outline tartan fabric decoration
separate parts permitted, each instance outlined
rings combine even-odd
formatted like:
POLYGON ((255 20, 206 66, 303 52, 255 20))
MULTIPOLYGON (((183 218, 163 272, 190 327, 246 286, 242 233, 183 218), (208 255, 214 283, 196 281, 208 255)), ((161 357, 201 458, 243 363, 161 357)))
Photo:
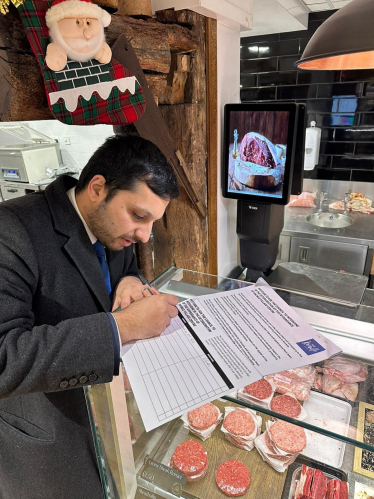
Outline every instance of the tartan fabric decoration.
POLYGON ((94 59, 87 62, 77 62, 68 60, 67 66, 61 71, 55 72, 49 69, 45 62, 46 49, 50 41, 48 28, 45 21, 46 12, 53 2, 42 0, 26 0, 18 8, 29 42, 42 70, 49 107, 55 118, 64 123, 74 125, 90 125, 99 124, 126 125, 137 121, 145 111, 145 101, 142 90, 135 76, 126 68, 112 58, 111 62, 107 64, 101 64, 94 59))

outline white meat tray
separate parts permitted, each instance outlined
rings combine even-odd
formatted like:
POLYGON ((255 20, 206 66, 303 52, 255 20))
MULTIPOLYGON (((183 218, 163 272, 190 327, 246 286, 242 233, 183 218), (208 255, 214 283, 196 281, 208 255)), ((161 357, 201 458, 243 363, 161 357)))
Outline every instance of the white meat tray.
MULTIPOLYGON (((302 467, 298 467, 294 472, 292 476, 291 484, 290 488, 289 499, 294 499, 294 495, 295 493, 297 484, 300 479, 301 475, 302 467)), ((331 480, 336 478, 338 477, 336 477, 324 472, 324 476, 325 475, 327 479, 327 484, 331 480)))
MULTIPOLYGON (((304 422, 346 437, 349 434, 351 413, 351 405, 347 402, 318 392, 312 391, 310 397, 303 405, 308 415, 304 422)), ((329 465, 336 468, 341 468, 343 461, 346 444, 339 440, 334 439, 312 431, 306 430, 307 436, 307 444, 301 455, 329 465)))

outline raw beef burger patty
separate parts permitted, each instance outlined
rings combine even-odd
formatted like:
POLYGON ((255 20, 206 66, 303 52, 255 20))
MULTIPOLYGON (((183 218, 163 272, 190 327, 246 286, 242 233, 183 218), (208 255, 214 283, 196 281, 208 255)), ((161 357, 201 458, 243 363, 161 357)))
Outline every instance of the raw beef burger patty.
POLYGON ((223 423, 223 427, 230 433, 234 435, 245 436, 251 436, 255 428, 255 423, 252 416, 248 412, 238 409, 229 413, 225 418, 223 423))
POLYGON ((290 417, 295 418, 299 416, 301 412, 301 407, 298 401, 294 398, 288 395, 281 395, 275 397, 272 401, 270 407, 273 411, 286 416, 290 417))
POLYGON ((201 444, 192 440, 188 440, 178 445, 175 450, 171 459, 171 464, 179 471, 189 476, 199 475, 206 467, 208 462, 207 457, 207 452, 201 444))
POLYGON ((248 489, 250 485, 250 475, 249 471, 244 464, 237 460, 231 460, 223 463, 217 468, 216 477, 216 481, 217 485, 222 492, 228 496, 235 497, 243 495, 248 489))
POLYGON ((195 428, 200 430, 204 430, 208 428, 217 423, 218 419, 218 412, 216 407, 213 404, 209 403, 198 408, 188 412, 188 420, 190 425, 195 428))
POLYGON ((277 163, 276 158, 276 151, 274 145, 263 136, 257 133, 252 132, 245 134, 240 146, 239 156, 242 161, 247 161, 252 163, 270 168, 275 168, 277 163))
POLYGON ((285 452, 292 454, 299 453, 305 448, 306 444, 306 435, 304 429, 287 422, 278 420, 271 426, 269 430, 271 439, 274 444, 280 449, 285 452))
POLYGON ((244 387, 243 392, 255 398, 262 400, 269 398, 272 394, 273 390, 270 384, 265 378, 262 379, 244 387))

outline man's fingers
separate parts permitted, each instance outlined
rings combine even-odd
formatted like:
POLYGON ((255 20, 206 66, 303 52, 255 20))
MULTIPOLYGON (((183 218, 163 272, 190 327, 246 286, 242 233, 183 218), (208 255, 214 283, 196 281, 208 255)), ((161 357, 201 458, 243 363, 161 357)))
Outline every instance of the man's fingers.
POLYGON ((154 294, 159 295, 160 293, 155 287, 151 286, 151 288, 154 293, 154 294))
POLYGON ((125 297, 127 298, 122 298, 120 302, 121 309, 127 308, 131 303, 131 301, 130 297, 125 297))
POLYGON ((168 304, 173 305, 171 306, 175 306, 179 303, 179 299, 176 296, 168 294, 163 295, 166 297, 168 304))
POLYGON ((131 297, 133 301, 137 301, 143 298, 144 294, 143 296, 143 292, 137 289, 135 290, 133 290, 131 294, 131 297))
POLYGON ((178 314, 178 309, 174 306, 168 305, 167 308, 169 317, 171 318, 175 318, 178 314))

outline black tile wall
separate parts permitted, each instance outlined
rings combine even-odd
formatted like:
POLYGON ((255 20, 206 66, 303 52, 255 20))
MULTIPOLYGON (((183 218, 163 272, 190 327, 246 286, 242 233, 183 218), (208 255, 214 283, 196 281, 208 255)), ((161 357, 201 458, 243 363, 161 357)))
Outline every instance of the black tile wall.
POLYGON ((307 105, 308 123, 314 119, 322 130, 322 139, 318 166, 312 171, 305 172, 305 177, 319 179, 365 181, 374 183, 374 70, 314 71, 296 70, 295 63, 300 58, 311 37, 322 23, 336 11, 310 13, 308 30, 241 38, 241 102, 254 101, 280 101, 303 102, 307 105))
POLYGON ((297 80, 297 71, 291 71, 289 72, 276 72, 264 73, 258 74, 258 86, 279 85, 295 85, 297 80))

